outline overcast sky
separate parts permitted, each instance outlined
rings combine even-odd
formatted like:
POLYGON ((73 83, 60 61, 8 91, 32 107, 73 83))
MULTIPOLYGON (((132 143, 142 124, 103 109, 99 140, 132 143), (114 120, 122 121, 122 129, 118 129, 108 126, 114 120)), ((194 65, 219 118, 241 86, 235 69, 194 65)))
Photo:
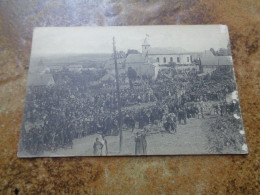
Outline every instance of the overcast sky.
POLYGON ((190 25, 174 26, 167 25, 163 26, 138 26, 116 27, 58 27, 37 28, 34 30, 32 50, 32 56, 43 56, 55 54, 73 54, 96 53, 112 53, 112 37, 115 36, 117 50, 127 51, 127 49, 136 49, 141 51, 141 46, 147 34, 149 35, 149 42, 152 47, 181 47, 188 51, 203 51, 207 49, 213 48, 216 50, 220 48, 226 48, 229 39, 227 27, 224 25, 190 25))

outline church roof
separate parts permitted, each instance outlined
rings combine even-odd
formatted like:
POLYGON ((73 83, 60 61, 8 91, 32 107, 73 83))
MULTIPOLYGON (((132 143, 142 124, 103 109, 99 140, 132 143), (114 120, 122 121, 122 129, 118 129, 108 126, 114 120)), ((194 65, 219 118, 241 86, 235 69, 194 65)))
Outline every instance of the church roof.
POLYGON ((176 54, 180 54, 189 53, 186 50, 180 47, 151 47, 150 51, 149 49, 149 54, 152 55, 161 55, 165 54, 164 55, 176 54))
POLYGON ((129 54, 126 59, 126 63, 146 63, 146 61, 144 57, 143 58, 142 54, 129 54))

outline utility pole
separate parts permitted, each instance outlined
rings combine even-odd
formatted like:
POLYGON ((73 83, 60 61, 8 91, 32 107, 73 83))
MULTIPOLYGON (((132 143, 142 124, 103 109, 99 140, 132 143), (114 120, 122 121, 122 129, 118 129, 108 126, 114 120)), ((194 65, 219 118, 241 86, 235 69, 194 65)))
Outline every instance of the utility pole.
POLYGON ((118 109, 119 117, 118 122, 119 128, 118 126, 119 130, 119 153, 121 153, 122 145, 122 120, 121 103, 120 93, 119 84, 118 68, 117 65, 117 56, 115 43, 115 39, 113 36, 113 48, 114 58, 115 68, 116 84, 117 95, 118 105, 118 109))

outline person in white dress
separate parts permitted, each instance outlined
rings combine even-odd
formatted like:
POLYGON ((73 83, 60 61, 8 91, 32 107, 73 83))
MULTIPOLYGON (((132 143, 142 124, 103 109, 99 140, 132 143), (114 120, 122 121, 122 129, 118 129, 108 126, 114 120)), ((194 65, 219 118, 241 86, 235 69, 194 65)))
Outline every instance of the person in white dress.
POLYGON ((103 156, 107 156, 108 152, 107 145, 107 140, 106 140, 104 135, 102 135, 101 138, 100 142, 102 143, 103 147, 102 146, 102 151, 101 155, 103 156))

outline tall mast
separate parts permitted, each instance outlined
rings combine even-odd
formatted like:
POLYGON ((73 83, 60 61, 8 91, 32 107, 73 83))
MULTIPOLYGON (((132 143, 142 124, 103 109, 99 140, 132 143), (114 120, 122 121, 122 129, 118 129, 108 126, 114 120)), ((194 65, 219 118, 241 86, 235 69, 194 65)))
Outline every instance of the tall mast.
POLYGON ((119 117, 118 121, 119 129, 119 153, 121 153, 122 145, 122 120, 121 103, 120 93, 119 84, 118 68, 117 65, 117 56, 115 43, 115 39, 113 36, 113 48, 114 58, 115 68, 116 84, 117 95, 118 105, 118 109, 119 117))

